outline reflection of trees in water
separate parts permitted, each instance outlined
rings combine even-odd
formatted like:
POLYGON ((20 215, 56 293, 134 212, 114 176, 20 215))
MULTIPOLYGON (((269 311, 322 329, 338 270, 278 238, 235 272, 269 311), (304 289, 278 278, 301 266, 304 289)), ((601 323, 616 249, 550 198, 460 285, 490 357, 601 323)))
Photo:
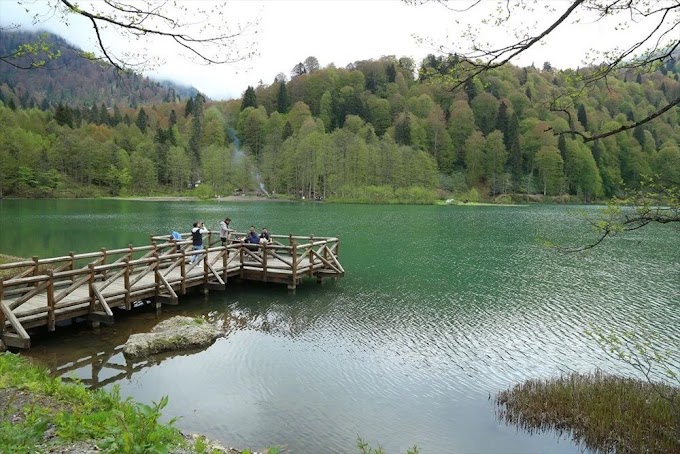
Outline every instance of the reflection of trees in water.
POLYGON ((260 302, 253 304, 241 304, 226 311, 210 311, 206 316, 207 320, 223 329, 228 337, 233 332, 240 330, 253 330, 275 335, 294 338, 309 330, 314 324, 319 315, 318 310, 318 304, 311 305, 302 300, 287 302, 280 301, 266 302, 260 302))
MULTIPOLYGON (((187 350, 154 355, 148 358, 131 360, 124 356, 122 343, 132 332, 149 332, 152 326, 164 319, 177 315, 184 315, 203 318, 224 330, 226 338, 238 330, 253 330, 275 335, 293 338, 299 336, 310 328, 318 316, 316 305, 305 304, 305 300, 297 300, 289 302, 276 301, 272 302, 245 303, 219 310, 211 310, 206 313, 199 313, 189 310, 170 313, 166 312, 161 318, 154 318, 152 323, 148 320, 138 320, 135 328, 124 331, 123 336, 117 335, 113 337, 111 347, 84 347, 80 344, 77 350, 78 359, 72 359, 74 355, 66 355, 60 361, 53 358, 49 366, 53 375, 64 377, 75 371, 81 371, 81 377, 77 379, 88 387, 99 388, 126 379, 131 379, 133 375, 147 367, 157 365, 170 358, 193 355, 197 350, 187 350), (87 368, 89 367, 89 377, 81 378, 87 368)), ((134 322, 128 319, 125 323, 134 322)))

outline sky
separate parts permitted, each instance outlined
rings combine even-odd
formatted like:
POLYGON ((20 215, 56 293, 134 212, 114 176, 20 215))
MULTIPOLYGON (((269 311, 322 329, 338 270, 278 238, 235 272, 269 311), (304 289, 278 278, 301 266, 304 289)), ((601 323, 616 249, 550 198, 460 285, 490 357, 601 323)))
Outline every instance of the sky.
MULTIPOLYGON (((225 14, 227 20, 244 22, 258 19, 257 33, 249 32, 246 37, 255 41, 258 54, 246 62, 222 65, 199 65, 177 56, 178 47, 156 42, 151 44, 150 53, 165 59, 165 63, 143 73, 159 80, 169 79, 185 85, 192 85, 213 100, 239 98, 249 85, 271 84, 278 73, 289 75, 294 65, 310 56, 316 57, 322 67, 332 63, 339 68, 353 62, 389 55, 412 57, 418 65, 428 53, 437 53, 436 46, 417 41, 416 36, 427 38, 448 48, 455 43, 463 43, 460 37, 468 24, 480 26, 483 20, 490 17, 496 6, 496 2, 486 0, 469 12, 457 13, 437 3, 412 5, 396 0, 276 0, 256 1, 236 0, 227 3, 225 14)), ((579 24, 567 23, 550 35, 544 44, 533 49, 512 63, 522 66, 534 64, 539 67, 547 60, 556 68, 582 67, 585 55, 591 48, 606 49, 627 42, 636 36, 629 30, 614 32, 615 22, 596 22, 586 16, 579 24)), ((43 29, 58 34, 85 51, 96 51, 95 36, 87 19, 71 15, 67 23, 56 16, 46 16, 37 24, 33 24, 32 15, 47 11, 47 0, 0 0, 0 26, 5 27, 16 23, 29 30, 43 29)), ((570 5, 566 0, 538 0, 535 13, 525 12, 514 15, 514 25, 531 24, 544 27, 570 5)), ((497 45, 507 44, 511 38, 506 28, 485 24, 479 34, 497 45)), ((111 32, 105 35, 105 41, 115 52, 129 48, 132 43, 111 32)), ((462 8, 470 2, 462 0, 452 0, 449 8, 462 8)), ((193 0, 197 4, 208 7, 220 2, 193 0)), ((88 2, 80 0, 84 8, 88 2)), ((188 0, 179 0, 189 6, 188 0)))

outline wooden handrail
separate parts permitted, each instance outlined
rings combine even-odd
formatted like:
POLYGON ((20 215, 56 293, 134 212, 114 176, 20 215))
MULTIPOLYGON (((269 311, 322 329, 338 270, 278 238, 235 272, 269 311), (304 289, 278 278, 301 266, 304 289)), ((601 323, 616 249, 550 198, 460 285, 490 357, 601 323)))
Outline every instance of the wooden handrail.
POLYGON ((33 266, 35 262, 31 261, 25 261, 0 264, 0 270, 7 269, 9 269, 21 267, 26 267, 33 266))
POLYGON ((3 280, 4 287, 9 287, 13 286, 31 284, 43 281, 50 278, 46 275, 39 275, 30 277, 12 278, 3 280))

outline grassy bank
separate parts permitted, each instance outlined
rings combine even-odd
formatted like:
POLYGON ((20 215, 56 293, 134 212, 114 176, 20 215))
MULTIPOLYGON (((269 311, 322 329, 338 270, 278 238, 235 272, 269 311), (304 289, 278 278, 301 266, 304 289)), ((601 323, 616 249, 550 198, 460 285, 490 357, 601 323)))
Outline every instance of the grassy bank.
POLYGON ((680 406, 680 390, 670 386, 604 374, 598 372, 590 374, 572 374, 553 379, 541 380, 529 380, 497 395, 498 415, 500 419, 531 432, 553 430, 561 434, 569 434, 575 442, 589 449, 601 452, 636 452, 663 453, 680 452, 680 417, 677 406, 680 406))
MULTIPOLYGON (((164 424, 160 422, 161 411, 167 403, 167 397, 150 406, 121 398, 116 389, 111 393, 100 390, 92 391, 79 384, 64 383, 58 378, 51 377, 45 369, 35 365, 19 355, 5 353, 0 355, 0 452, 24 453, 77 452, 133 453, 214 453, 245 454, 251 451, 239 451, 215 446, 202 437, 186 438, 174 425, 174 420, 164 424)), ((277 449, 268 449, 269 454, 277 453, 277 449)))

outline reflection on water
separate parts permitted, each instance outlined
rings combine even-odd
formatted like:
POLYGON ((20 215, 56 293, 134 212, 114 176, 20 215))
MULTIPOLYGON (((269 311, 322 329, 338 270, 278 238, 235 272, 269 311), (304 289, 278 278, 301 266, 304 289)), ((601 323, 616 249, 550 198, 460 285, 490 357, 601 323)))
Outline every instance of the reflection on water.
POLYGON ((635 373, 610 360, 584 332, 592 323, 606 331, 642 328, 659 333, 658 344, 674 353, 669 364, 680 366, 679 255, 673 232, 657 226, 614 241, 585 255, 560 255, 543 249, 536 240, 538 236, 572 244, 585 242, 589 229, 563 207, 398 207, 307 204, 246 204, 119 202, 103 205, 70 203, 66 213, 43 201, 28 202, 9 216, 2 204, 0 251, 29 256, 111 247, 110 237, 138 244, 148 241, 148 233, 168 231, 198 218, 220 220, 227 212, 238 228, 265 224, 276 233, 309 233, 341 237, 340 258, 347 272, 345 278, 319 286, 311 280, 299 287, 296 295, 288 295, 285 286, 230 282, 226 291, 183 297, 179 306, 164 307, 162 317, 177 315, 199 316, 224 326, 227 334, 207 349, 128 363, 119 350, 131 333, 147 331, 159 321, 147 308, 116 318, 116 324, 96 331, 85 329, 62 330, 37 338, 30 353, 63 375, 81 378, 98 387, 120 386, 122 394, 148 403, 169 395, 166 418, 180 416, 179 428, 204 433, 229 445, 256 448, 282 444, 292 453, 355 453, 356 434, 396 454, 417 443, 423 453, 578 452, 578 446, 554 433, 530 435, 496 421, 492 396, 529 378, 553 377, 568 371, 588 372, 598 367, 611 372, 635 373), (16 246, 4 237, 9 217, 24 225, 39 217, 39 211, 56 220, 53 227, 23 232, 36 237, 40 251, 29 241, 16 246), (76 246, 66 227, 72 216, 89 221, 76 246), (42 229, 60 241, 42 243, 42 229))

